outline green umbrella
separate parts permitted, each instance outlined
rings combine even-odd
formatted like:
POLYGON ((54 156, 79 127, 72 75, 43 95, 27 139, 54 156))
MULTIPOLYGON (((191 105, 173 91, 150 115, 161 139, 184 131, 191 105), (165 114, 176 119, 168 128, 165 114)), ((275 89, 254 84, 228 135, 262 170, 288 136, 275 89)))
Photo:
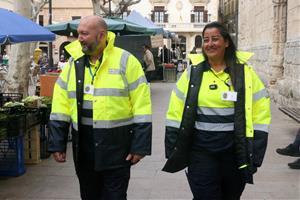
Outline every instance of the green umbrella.
MULTIPOLYGON (((119 18, 104 18, 104 19, 108 26, 108 30, 114 32, 118 35, 141 34, 154 34, 153 30, 149 30, 145 27, 135 24, 119 18)), ((46 26, 45 27, 52 32, 59 35, 70 36, 77 36, 77 28, 80 22, 80 18, 75 20, 70 21, 66 22, 63 22, 46 26)))
POLYGON ((77 34, 77 31, 76 30, 72 30, 70 26, 69 22, 62 22, 58 23, 45 26, 45 28, 46 28, 50 31, 58 35, 70 36, 71 35, 75 33, 77 34))

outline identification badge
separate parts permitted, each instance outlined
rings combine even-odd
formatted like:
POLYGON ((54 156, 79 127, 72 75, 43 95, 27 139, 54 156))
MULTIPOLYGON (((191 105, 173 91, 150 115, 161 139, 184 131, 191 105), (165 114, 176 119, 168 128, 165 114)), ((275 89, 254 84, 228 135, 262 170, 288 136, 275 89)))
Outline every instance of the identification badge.
POLYGON ((221 96, 221 99, 227 101, 235 101, 233 102, 237 101, 237 92, 236 92, 226 91, 228 92, 223 92, 221 96))
POLYGON ((93 95, 94 93, 94 86, 89 84, 90 85, 85 85, 84 89, 84 93, 87 94, 93 95))

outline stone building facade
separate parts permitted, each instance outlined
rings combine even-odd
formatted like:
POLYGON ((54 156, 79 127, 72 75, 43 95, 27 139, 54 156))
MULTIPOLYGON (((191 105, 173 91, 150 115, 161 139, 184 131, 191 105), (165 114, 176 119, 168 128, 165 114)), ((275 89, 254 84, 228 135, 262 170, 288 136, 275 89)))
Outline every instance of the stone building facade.
POLYGON ((163 28, 176 34, 179 40, 175 41, 172 41, 172 43, 169 47, 179 45, 182 52, 189 53, 196 46, 197 52, 201 51, 202 36, 201 36, 203 28, 208 22, 217 20, 217 16, 218 0, 149 0, 150 4, 149 6, 144 8, 140 7, 145 1, 131 7, 142 13, 147 13, 145 16, 149 18, 157 25, 163 28))
POLYGON ((238 2, 240 1, 236 0, 219 0, 219 4, 218 15, 219 19, 217 20, 219 21, 226 25, 229 32, 233 40, 237 47, 238 43, 238 2))
MULTIPOLYGON (((180 40, 164 40, 168 47, 180 45, 182 52, 188 53, 192 50, 194 46, 197 46, 197 52, 201 51, 201 42, 202 40, 201 35, 204 25, 211 21, 216 21, 218 16, 218 0, 143 0, 139 3, 128 7, 126 11, 136 10, 149 19, 152 19, 155 24, 164 28, 164 29, 175 33, 180 40)), ((52 23, 67 21, 93 14, 92 0, 81 1, 83 0, 52 0, 52 23)), ((57 36, 55 41, 53 43, 53 53, 54 63, 56 63, 62 52, 64 46, 74 39, 72 36, 68 37, 64 36, 57 36)), ((38 19, 38 23, 42 25, 47 25, 49 17, 48 4, 44 8, 40 13, 38 19)), ((11 6, 13 0, 0 0, 0 7, 5 2, 11 6)), ((47 51, 48 45, 47 43, 41 43, 40 47, 45 51, 47 51)), ((115 6, 121 0, 111 0, 112 10, 115 6)))
POLYGON ((271 99, 282 106, 287 106, 300 108, 300 14, 300 0, 274 0, 270 1, 250 0, 241 0, 239 1, 238 46, 239 49, 254 52, 255 54, 251 61, 255 69, 260 75, 267 86, 268 86, 271 99))

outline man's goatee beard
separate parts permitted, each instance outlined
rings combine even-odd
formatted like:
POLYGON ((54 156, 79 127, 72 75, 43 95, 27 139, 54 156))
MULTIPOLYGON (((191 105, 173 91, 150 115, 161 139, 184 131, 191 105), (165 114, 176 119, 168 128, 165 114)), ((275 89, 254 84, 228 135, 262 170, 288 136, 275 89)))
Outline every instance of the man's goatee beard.
POLYGON ((82 52, 86 54, 89 54, 90 53, 90 49, 86 46, 82 46, 82 52))

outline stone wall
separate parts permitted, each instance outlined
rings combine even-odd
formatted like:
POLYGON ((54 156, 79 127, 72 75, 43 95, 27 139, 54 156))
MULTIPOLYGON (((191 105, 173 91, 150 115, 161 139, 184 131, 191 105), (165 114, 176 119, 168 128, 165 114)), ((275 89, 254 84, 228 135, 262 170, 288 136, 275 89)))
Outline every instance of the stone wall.
POLYGON ((284 70, 283 79, 279 81, 278 82, 278 95, 273 98, 280 104, 283 105, 288 105, 300 108, 300 38, 297 38, 299 39, 287 41, 285 47, 284 58, 284 70))
POLYGON ((300 0, 279 0, 269 1, 247 0, 240 0, 239 7, 239 34, 238 49, 250 51, 255 53, 250 62, 254 67, 256 71, 268 88, 271 97, 273 101, 282 106, 290 106, 300 108, 300 23, 300 0))

